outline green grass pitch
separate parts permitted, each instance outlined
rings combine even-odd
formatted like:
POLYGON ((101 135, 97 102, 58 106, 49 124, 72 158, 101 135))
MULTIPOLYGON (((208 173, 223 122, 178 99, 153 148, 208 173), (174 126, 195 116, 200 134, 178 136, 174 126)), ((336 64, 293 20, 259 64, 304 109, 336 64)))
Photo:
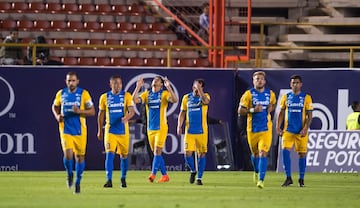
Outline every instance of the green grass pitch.
MULTIPOLYGON (((65 184, 65 171, 55 172, 0 172, 0 207, 8 208, 15 207, 34 207, 38 208, 61 207, 83 207, 88 208, 92 207, 133 208, 179 208, 184 207, 205 208, 242 207, 246 208, 255 207, 271 208, 286 207, 292 208, 297 207, 324 207, 328 208, 335 207, 360 207, 360 174, 339 174, 307 173, 305 180, 306 187, 302 188, 297 187, 297 183, 290 187, 284 188, 280 186, 284 179, 284 173, 267 172, 264 189, 258 189, 252 181, 252 172, 231 171, 227 172, 205 172, 203 179, 203 187, 188 183, 189 172, 169 172, 171 182, 163 184, 147 182, 148 171, 129 171, 127 178, 128 188, 120 188, 119 171, 114 171, 113 178, 113 188, 107 189, 102 188, 105 181, 105 171, 85 171, 81 186, 81 194, 74 195, 73 190, 68 189, 65 184)), ((297 181, 297 176, 295 172, 293 179, 297 181)))

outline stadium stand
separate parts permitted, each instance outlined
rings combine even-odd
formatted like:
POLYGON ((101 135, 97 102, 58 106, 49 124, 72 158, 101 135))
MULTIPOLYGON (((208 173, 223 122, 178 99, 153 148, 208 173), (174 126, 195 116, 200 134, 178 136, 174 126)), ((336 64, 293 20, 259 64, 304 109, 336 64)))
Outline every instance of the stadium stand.
MULTIPOLYGON (((0 38, 3 39, 11 28, 18 27, 20 31, 20 38, 27 40, 45 34, 51 44, 84 44, 97 46, 87 48, 73 47, 69 48, 61 47, 51 49, 51 57, 71 65, 90 63, 102 65, 122 66, 138 64, 153 66, 157 64, 161 66, 167 65, 167 52, 163 46, 174 46, 171 55, 173 66, 191 66, 206 67, 212 64, 206 59, 198 59, 197 51, 184 49, 176 46, 187 46, 185 42, 177 39, 175 33, 169 30, 168 26, 172 19, 156 7, 152 1, 126 0, 70 0, 66 1, 54 0, 22 1, 12 0, 0 2, 0 38), (98 46, 102 45, 114 45, 109 50, 98 46), (153 46, 159 48, 140 48, 153 46), (138 48, 125 47, 125 46, 135 46, 138 48), (124 46, 124 48, 119 48, 115 46, 124 46)), ((355 0, 253 0, 251 45, 292 46, 305 46, 318 45, 322 46, 349 45, 360 45, 359 12, 360 2, 355 0), (262 37, 260 23, 264 24, 264 35, 262 37), (287 24, 292 22, 301 24, 287 24)), ((286 67, 327 66, 326 63, 335 62, 339 65, 348 62, 348 51, 342 50, 338 51, 292 50, 263 51, 262 56, 264 67, 286 67)), ((241 15, 247 1, 229 0, 226 4, 225 46, 236 46, 245 41, 245 35, 238 24, 246 19, 241 15)), ((162 0, 163 4, 175 13, 179 11, 186 12, 186 20, 191 23, 191 27, 195 32, 198 25, 198 18, 201 12, 200 5, 204 2, 200 0, 187 1, 183 0, 162 0)), ((353 59, 359 63, 360 53, 355 51, 353 59)), ((226 55, 238 54, 239 50, 227 50, 226 55)), ((252 50, 251 58, 255 58, 255 54, 252 50)))

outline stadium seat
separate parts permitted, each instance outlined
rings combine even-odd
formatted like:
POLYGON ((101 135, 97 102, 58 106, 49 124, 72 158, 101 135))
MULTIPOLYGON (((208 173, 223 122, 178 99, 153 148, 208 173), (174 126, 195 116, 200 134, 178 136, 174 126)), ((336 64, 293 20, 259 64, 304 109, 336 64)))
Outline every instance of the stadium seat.
POLYGON ((58 31, 62 31, 66 29, 67 29, 67 23, 65 21, 61 20, 55 20, 51 22, 51 28, 54 30, 58 31))
MULTIPOLYGON (((88 44, 91 45, 104 45, 104 41, 101 39, 89 39, 88 44)), ((93 49, 98 49, 98 48, 94 46, 93 49)))
POLYGON ((153 23, 151 29, 153 32, 158 34, 161 33, 170 32, 165 24, 163 23, 157 22, 159 23, 153 23))
MULTIPOLYGON (((171 67, 178 67, 179 65, 179 61, 176 59, 171 59, 170 61, 171 67)), ((168 59, 166 58, 165 57, 162 61, 165 67, 166 65, 167 67, 167 63, 168 59)))
POLYGON ((46 8, 44 3, 42 2, 33 2, 29 4, 29 11, 33 12, 34 13, 40 13, 44 11, 45 9, 46 8))
MULTIPOLYGON (((72 45, 87 45, 87 41, 84 39, 72 39, 74 40, 70 41, 72 45)), ((81 49, 81 47, 76 47, 76 49, 81 49)))
POLYGON ((16 11, 18 13, 22 13, 26 11, 26 9, 27 11, 29 7, 28 3, 22 2, 14 2, 12 5, 12 10, 16 11))
POLYGON ((129 12, 129 6, 125 5, 121 5, 123 4, 119 5, 115 5, 114 4, 113 9, 112 11, 118 15, 127 15, 129 12))
POLYGON ((12 5, 10 3, 6 2, 0 2, 0 12, 3 13, 8 13, 9 11, 10 9, 11 11, 12 5))
POLYGON ((54 13, 52 14, 58 13, 62 11, 62 7, 61 6, 59 3, 47 3, 46 7, 46 11, 50 13, 54 13))
MULTIPOLYGON (((120 45, 121 44, 119 40, 113 39, 108 39, 104 41, 105 45, 120 45)), ((110 48, 110 50, 113 50, 115 48, 110 48)))
MULTIPOLYGON (((154 46, 154 42, 151 40, 146 39, 142 39, 138 41, 138 45, 141 46, 154 46)), ((141 49, 143 50, 154 50, 154 48, 148 48, 144 47, 144 48, 141 49)))
POLYGON ((101 29, 107 32, 113 32, 119 28, 117 26, 116 23, 112 22, 102 22, 101 25, 101 29))
POLYGON ((120 57, 122 58, 113 58, 112 63, 113 66, 127 66, 128 64, 128 60, 126 58, 120 57))
POLYGON ((93 4, 82 4, 80 5, 79 6, 79 11, 84 14, 91 14, 95 12, 96 12, 96 6, 93 4))
POLYGON ((16 28, 17 26, 17 22, 14 20, 10 19, 6 19, 2 21, 2 29, 9 30, 13 28, 16 28))
POLYGON ((21 41, 21 43, 29 43, 34 40, 33 39, 33 38, 22 38, 21 41))
POLYGON ((112 7, 108 4, 98 4, 96 7, 96 12, 97 12, 103 15, 110 14, 112 13, 112 7))
MULTIPOLYGON (((69 39, 55 39, 54 42, 54 44, 57 44, 70 45, 71 43, 69 39)), ((59 49, 64 49, 64 47, 59 47, 59 49)), ((66 48, 69 49, 71 48, 66 48)))
POLYGON ((34 28, 37 30, 43 31, 48 29, 51 28, 51 24, 50 21, 46 20, 38 20, 34 22, 34 28))
MULTIPOLYGON (((154 43, 156 46, 170 46, 170 45, 168 40, 155 40, 154 43)), ((157 48, 161 51, 164 51, 168 49, 164 47, 163 47, 161 47, 157 48)))
POLYGON ((143 15, 145 13, 145 9, 143 5, 136 4, 132 4, 130 8, 130 11, 131 15, 143 15))
POLYGON ((97 22, 85 22, 84 24, 84 28, 89 32, 98 32, 96 31, 101 30, 101 24, 97 22))
POLYGON ((33 21, 24 19, 23 20, 19 20, 18 23, 18 29, 23 31, 27 31, 33 29, 34 25, 33 21))
POLYGON ((82 66, 93 66, 95 65, 95 61, 94 58, 90 57, 80 57, 78 60, 78 64, 82 66))
MULTIPOLYGON (((171 43, 172 46, 187 46, 186 42, 182 40, 173 40, 171 43)), ((175 50, 179 51, 182 50, 184 49, 178 48, 175 47, 175 50)))
POLYGON ((120 22, 119 25, 119 30, 124 33, 127 33, 133 31, 133 27, 132 23, 126 22, 120 22))
POLYGON ((68 29, 69 29, 75 32, 78 31, 80 31, 84 29, 84 23, 79 21, 69 21, 68 24, 68 29))
POLYGON ((146 66, 164 66, 164 64, 161 59, 157 58, 148 58, 147 60, 146 58, 145 65, 146 66))
POLYGON ((142 33, 149 32, 150 30, 149 24, 145 23, 135 23, 134 26, 134 30, 137 32, 142 33))
POLYGON ((77 65, 78 63, 78 59, 74 57, 64 57, 62 61, 64 64, 65 65, 77 65))
POLYGON ((110 58, 106 57, 99 57, 97 58, 96 59, 96 65, 101 66, 110 66, 112 65, 111 60, 110 58))
MULTIPOLYGON (((137 41, 133 40, 125 39, 127 40, 123 40, 121 45, 126 46, 137 46, 137 41)), ((136 48, 126 47, 125 50, 137 50, 136 48)))
POLYGON ((77 4, 71 3, 64 3, 62 6, 62 11, 69 14, 77 13, 79 10, 79 6, 77 4))
POLYGON ((194 59, 190 58, 186 58, 182 59, 179 59, 179 66, 182 67, 193 67, 194 65, 194 59))
POLYGON ((207 58, 198 58, 196 59, 195 60, 195 66, 198 67, 211 67, 211 64, 207 58))
POLYGON ((132 66, 142 66, 146 63, 144 63, 144 59, 142 58, 130 58, 129 60, 129 64, 127 65, 132 66))

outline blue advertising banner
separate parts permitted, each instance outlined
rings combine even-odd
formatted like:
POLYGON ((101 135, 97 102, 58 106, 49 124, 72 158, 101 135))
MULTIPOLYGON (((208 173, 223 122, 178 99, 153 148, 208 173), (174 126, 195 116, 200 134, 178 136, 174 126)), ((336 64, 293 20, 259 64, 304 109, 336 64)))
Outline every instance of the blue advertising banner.
MULTIPOLYGON (((307 158, 307 172, 340 173, 353 173, 360 172, 360 131, 340 131, 334 130, 330 131, 314 130, 309 131, 309 140, 307 158)), ((298 156, 293 152, 291 152, 292 166, 292 171, 298 171, 298 156)), ((279 165, 277 171, 281 172, 284 171, 283 166, 279 165)), ((278 164, 281 164, 281 150, 279 154, 278 164)))
MULTIPOLYGON (((209 108, 209 115, 227 122, 231 125, 236 102, 234 98, 234 71, 226 70, 189 70, 149 68, 145 69, 135 68, 91 68, 51 67, 47 68, 39 67, 0 67, 0 171, 13 170, 63 170, 61 149, 57 123, 51 112, 51 106, 57 91, 65 87, 65 76, 67 72, 74 71, 78 73, 80 81, 79 86, 88 90, 94 102, 97 113, 99 98, 101 94, 109 90, 109 78, 113 75, 121 75, 123 82, 123 88, 132 93, 136 84, 136 80, 140 77, 144 78, 147 87, 149 87, 152 79, 155 75, 167 76, 179 98, 179 102, 169 106, 167 113, 168 117, 169 131, 166 146, 164 150, 164 157, 169 169, 174 170, 184 170, 182 139, 176 135, 176 128, 181 99, 184 94, 192 91, 192 83, 195 78, 205 78, 205 91, 209 93, 211 97, 209 108)), ((86 158, 87 169, 103 169, 104 164, 103 143, 96 138, 97 129, 96 116, 87 118, 88 134, 88 142, 86 158)), ((207 169, 214 169, 215 165, 210 152, 207 169)), ((132 145, 136 142, 139 136, 135 132, 132 136, 133 140, 132 145)))
MULTIPOLYGON (((358 88, 360 77, 360 71, 357 69, 347 70, 349 69, 302 69, 280 70, 276 70, 266 70, 266 86, 274 91, 277 98, 277 107, 274 113, 273 120, 274 127, 277 121, 277 116, 279 112, 279 100, 283 94, 290 91, 290 75, 297 74, 302 76, 303 84, 302 90, 312 96, 314 109, 313 114, 313 121, 311 125, 311 130, 320 130, 318 131, 310 131, 308 159, 307 170, 318 172, 344 172, 359 171, 357 156, 360 150, 357 138, 359 133, 346 133, 346 131, 333 131, 336 130, 346 130, 346 118, 348 114, 352 112, 351 103, 356 100, 360 100, 360 95, 358 92, 358 88), (332 150, 324 147, 319 143, 325 138, 326 142, 343 144, 332 150), (346 139, 353 139, 348 143, 344 142, 346 139), (355 144, 358 148, 353 148, 355 144)), ((271 162, 268 164, 273 168, 282 171, 281 152, 277 148, 281 148, 279 144, 279 139, 274 128, 273 131, 273 141, 272 148, 270 152, 271 162)), ((238 73, 238 85, 244 90, 240 91, 240 95, 247 89, 253 86, 252 79, 253 70, 240 70, 238 73)), ((293 153, 293 165, 297 164, 296 160, 297 156, 293 153)), ((294 165, 293 170, 298 170, 294 165)), ((326 147, 332 147, 330 144, 326 147)))

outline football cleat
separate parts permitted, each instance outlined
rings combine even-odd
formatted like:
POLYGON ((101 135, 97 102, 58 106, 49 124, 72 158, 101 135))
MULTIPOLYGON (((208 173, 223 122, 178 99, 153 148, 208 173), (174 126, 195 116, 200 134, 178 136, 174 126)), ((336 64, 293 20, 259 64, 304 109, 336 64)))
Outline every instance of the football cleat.
POLYGON ((151 174, 148 178, 149 182, 154 182, 156 176, 153 174, 151 174))
POLYGON ((122 188, 126 188, 127 187, 126 180, 125 178, 121 178, 121 186, 122 188))
POLYGON ((292 185, 293 183, 293 181, 291 177, 287 177, 284 182, 283 181, 282 187, 286 187, 292 185))
POLYGON ((80 194, 80 184, 75 184, 74 193, 75 194, 80 194))
POLYGON ((305 187, 304 183, 304 179, 299 179, 298 182, 299 187, 305 187))
POLYGON ((259 174, 255 172, 254 171, 253 177, 253 181, 256 185, 258 183, 259 179, 259 174))
POLYGON ((264 181, 260 180, 257 182, 257 187, 261 189, 265 188, 264 187, 264 181))
POLYGON ((73 183, 73 175, 69 175, 67 179, 67 187, 70 188, 72 187, 73 183))
POLYGON ((203 185, 202 180, 201 179, 197 179, 196 181, 196 185, 203 185))
POLYGON ((198 172, 192 172, 191 171, 189 180, 190 184, 193 184, 195 181, 195 177, 197 173, 198 172))
POLYGON ((108 180, 108 182, 107 180, 103 187, 106 188, 112 188, 113 187, 112 182, 112 180, 108 180))
POLYGON ((168 175, 163 175, 158 181, 158 183, 162 183, 169 182, 170 179, 168 175))

